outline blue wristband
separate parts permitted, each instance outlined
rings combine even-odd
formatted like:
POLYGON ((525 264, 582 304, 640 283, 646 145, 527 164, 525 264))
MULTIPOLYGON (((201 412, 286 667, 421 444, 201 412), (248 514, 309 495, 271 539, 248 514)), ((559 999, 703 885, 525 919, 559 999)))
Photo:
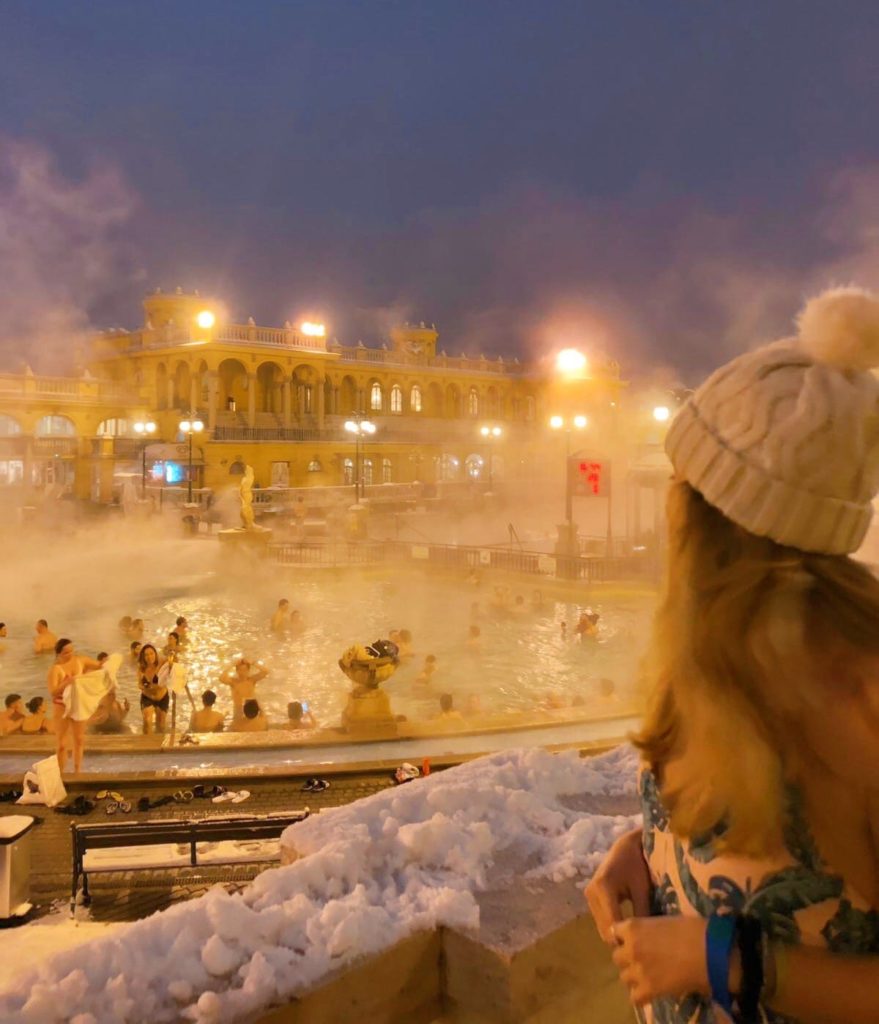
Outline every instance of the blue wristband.
POLYGON ((720 916, 716 914, 708 918, 706 934, 706 955, 708 975, 712 998, 728 1015, 732 1016, 732 1002, 729 990, 729 976, 731 953, 735 935, 735 918, 732 914, 720 916))

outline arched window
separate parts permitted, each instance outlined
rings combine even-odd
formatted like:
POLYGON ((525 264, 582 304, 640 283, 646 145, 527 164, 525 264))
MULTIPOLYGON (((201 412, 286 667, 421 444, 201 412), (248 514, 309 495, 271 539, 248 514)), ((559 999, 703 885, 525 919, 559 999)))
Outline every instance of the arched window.
POLYGON ((468 403, 467 407, 469 416, 474 417, 478 416, 479 412, 479 398, 477 390, 474 388, 470 388, 468 395, 468 403))
POLYGON ((126 435, 129 431, 129 425, 127 420, 119 418, 110 418, 103 421, 98 425, 97 434, 100 437, 114 437, 126 435))
POLYGON ((382 406, 383 399, 381 383, 375 382, 371 385, 370 398, 370 409, 373 411, 382 411, 383 405, 382 406))
POLYGON ((343 485, 354 485, 354 461, 350 458, 345 458, 343 462, 343 485))
POLYGON ((391 483, 393 479, 392 463, 390 458, 386 457, 382 459, 382 483, 391 483))
POLYGON ((460 462, 458 458, 449 454, 445 454, 441 456, 440 473, 440 479, 449 481, 458 479, 460 470, 460 462))
POLYGON ((403 402, 402 390, 399 385, 392 385, 390 396, 390 410, 392 414, 402 414, 403 402))
POLYGON ((39 437, 71 437, 75 436, 76 432, 73 422, 64 416, 47 415, 42 417, 37 423, 35 429, 35 435, 39 437))
POLYGON ((412 386, 410 394, 410 408, 412 412, 420 413, 422 410, 422 392, 420 386, 416 384, 412 386))
POLYGON ((481 478, 484 462, 482 456, 475 454, 470 454, 465 460, 465 471, 468 478, 475 480, 481 478))
POLYGON ((373 463, 372 459, 367 458, 362 460, 362 481, 364 486, 368 486, 373 484, 374 480, 373 463))
POLYGON ((245 466, 243 462, 238 460, 232 462, 229 468, 229 476, 243 476, 245 471, 245 466))
POLYGON ((322 472, 323 467, 321 462, 319 458, 315 457, 309 462, 307 467, 307 471, 311 473, 314 472, 322 472))
POLYGON ((7 437, 18 436, 21 432, 20 424, 10 416, 4 414, 0 414, 0 437, 7 437))

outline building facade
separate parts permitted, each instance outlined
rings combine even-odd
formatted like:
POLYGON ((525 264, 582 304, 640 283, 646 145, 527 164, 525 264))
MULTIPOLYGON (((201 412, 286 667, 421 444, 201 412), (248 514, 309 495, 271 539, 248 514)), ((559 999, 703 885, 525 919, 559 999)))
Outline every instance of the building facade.
POLYGON ((188 483, 191 465, 193 487, 218 491, 236 482, 246 463, 254 467, 257 486, 285 488, 352 485, 359 468, 362 484, 524 481, 558 473, 563 453, 546 428, 551 415, 587 417, 592 449, 608 454, 617 452, 624 385, 617 363, 592 354, 587 371, 571 379, 559 379, 552 362, 524 363, 510 359, 447 353, 438 348, 438 331, 424 324, 398 326, 381 347, 346 346, 327 339, 320 325, 268 327, 229 321, 220 303, 180 291, 146 296, 140 330, 104 332, 94 337, 83 376, 56 379, 28 374, 0 374, 0 489, 65 488, 80 498, 107 503, 117 498, 123 481, 144 476, 149 487, 178 488, 188 483), (356 443, 345 422, 367 417, 376 429, 356 443), (195 435, 180 425, 198 420, 204 429, 195 435), (155 423, 153 434, 137 433, 137 424, 155 423))

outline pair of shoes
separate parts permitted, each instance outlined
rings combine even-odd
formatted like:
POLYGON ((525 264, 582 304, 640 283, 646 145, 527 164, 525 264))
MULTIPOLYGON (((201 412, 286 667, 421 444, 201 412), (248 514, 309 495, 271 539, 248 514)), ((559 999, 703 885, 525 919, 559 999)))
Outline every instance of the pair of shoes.
POLYGON ((308 778, 301 788, 303 792, 320 793, 330 788, 330 783, 326 780, 318 778, 308 778))
POLYGON ((420 777, 421 773, 417 766, 404 762, 400 767, 396 769, 392 776, 393 781, 397 784, 402 784, 411 781, 420 777))
POLYGON ((123 801, 123 796, 117 792, 104 789, 98 792, 96 795, 95 799, 99 801, 109 798, 111 801, 115 801, 117 803, 123 801))
POLYGON ((129 801, 123 800, 112 800, 107 803, 105 810, 107 815, 113 815, 117 813, 117 811, 124 814, 129 814, 132 810, 132 805, 129 801))
POLYGON ((169 795, 165 795, 151 801, 148 796, 141 797, 138 801, 137 806, 138 811, 143 812, 156 808, 168 805, 169 804, 175 802, 175 798, 169 795))
POLYGON ((194 792, 190 790, 182 790, 174 793, 173 800, 178 803, 189 803, 194 797, 194 792))
POLYGON ((200 745, 200 740, 196 737, 187 733, 182 736, 179 742, 180 747, 181 746, 189 744, 194 745, 200 745))
POLYGON ((95 804, 83 795, 78 795, 71 804, 58 806, 54 808, 54 812, 69 815, 82 816, 87 814, 94 810, 95 804))
POLYGON ((200 784, 198 784, 192 787, 192 793, 195 798, 204 799, 212 799, 226 793, 226 788, 220 785, 216 784, 210 787, 200 784))
POLYGON ((246 790, 236 791, 224 791, 212 798, 212 803, 222 803, 229 802, 237 804, 245 801, 251 796, 250 792, 246 790))

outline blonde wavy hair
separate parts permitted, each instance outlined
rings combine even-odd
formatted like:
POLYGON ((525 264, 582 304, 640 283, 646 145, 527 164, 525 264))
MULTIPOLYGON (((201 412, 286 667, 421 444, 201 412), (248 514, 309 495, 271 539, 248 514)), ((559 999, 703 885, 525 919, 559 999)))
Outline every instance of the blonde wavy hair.
POLYGON ((848 557, 810 554, 756 536, 735 525, 684 482, 672 483, 668 501, 668 559, 664 586, 642 675, 647 689, 647 711, 642 731, 634 740, 656 773, 675 834, 685 837, 704 835, 723 823, 722 849, 754 857, 779 849, 786 810, 786 785, 796 771, 799 725, 805 714, 818 712, 835 687, 858 687, 857 665, 863 658, 879 656, 879 581, 867 568, 848 557))

